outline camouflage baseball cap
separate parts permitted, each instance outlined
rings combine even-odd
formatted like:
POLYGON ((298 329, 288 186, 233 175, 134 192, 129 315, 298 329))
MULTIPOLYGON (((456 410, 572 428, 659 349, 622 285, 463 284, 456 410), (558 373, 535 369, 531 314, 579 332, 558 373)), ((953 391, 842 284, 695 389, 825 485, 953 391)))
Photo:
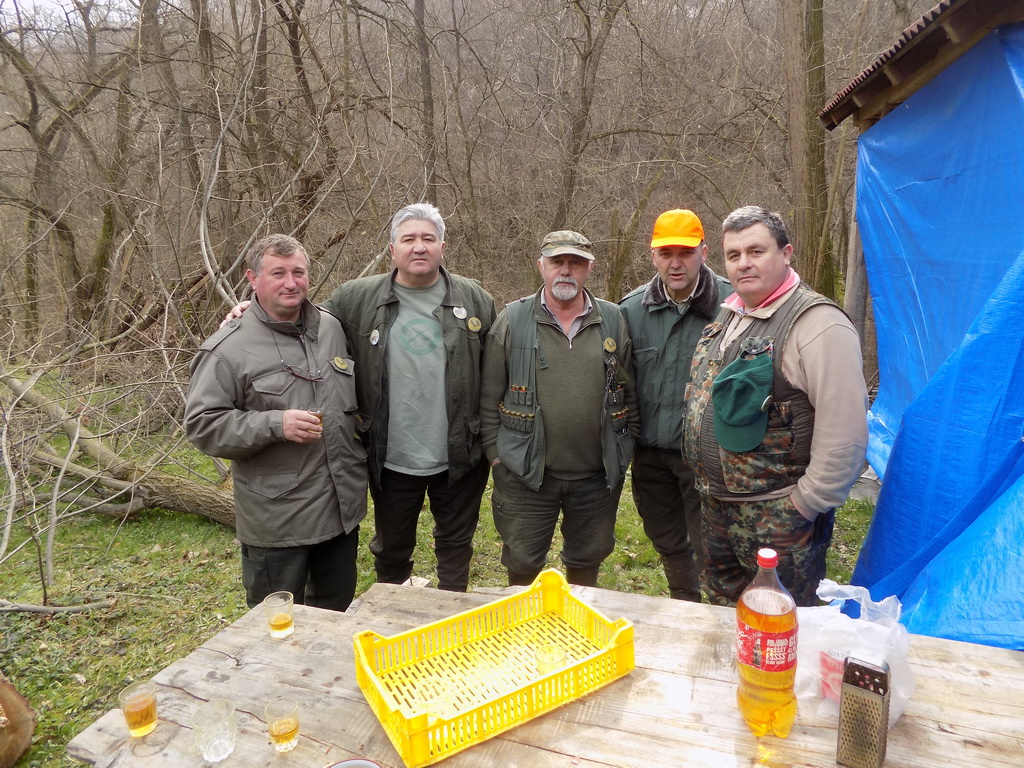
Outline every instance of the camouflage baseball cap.
POLYGON ((724 368, 712 384, 712 400, 714 408, 714 434, 721 447, 732 452, 745 452, 753 450, 761 443, 765 436, 769 410, 772 400, 773 370, 772 357, 768 354, 759 354, 749 358, 738 358, 724 368))
POLYGON ((548 234, 543 238, 541 246, 541 253, 543 257, 552 257, 563 254, 577 255, 590 261, 594 261, 593 246, 588 239, 578 232, 566 230, 560 230, 548 234))

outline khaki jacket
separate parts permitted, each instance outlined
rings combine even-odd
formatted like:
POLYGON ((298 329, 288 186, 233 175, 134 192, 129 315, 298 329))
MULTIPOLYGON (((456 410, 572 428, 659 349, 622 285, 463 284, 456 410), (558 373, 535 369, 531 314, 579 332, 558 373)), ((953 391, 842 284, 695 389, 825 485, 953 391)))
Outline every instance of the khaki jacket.
POLYGON ((184 421, 187 438, 206 454, 232 460, 237 536, 242 543, 266 548, 314 544, 354 530, 366 514, 367 455, 355 435, 356 398, 354 369, 340 321, 307 301, 302 308, 303 335, 294 323, 272 321, 255 300, 241 319, 230 322, 202 344, 192 364, 184 421), (317 406, 323 411, 323 438, 307 445, 284 441, 281 412, 288 409, 311 409, 317 406), (314 382, 301 377, 316 378, 318 370, 322 380, 314 382), (289 364, 296 375, 283 368, 289 364))

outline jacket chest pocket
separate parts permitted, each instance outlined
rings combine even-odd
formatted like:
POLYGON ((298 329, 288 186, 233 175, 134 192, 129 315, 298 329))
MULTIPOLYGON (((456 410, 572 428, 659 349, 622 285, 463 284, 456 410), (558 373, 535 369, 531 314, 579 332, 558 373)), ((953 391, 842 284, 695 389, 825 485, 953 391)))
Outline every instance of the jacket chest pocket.
MULTIPOLYGON (((284 370, 278 370, 261 376, 253 380, 252 386, 257 402, 249 410, 283 410, 290 408, 299 407, 295 400, 297 393, 296 387, 300 381, 296 377, 284 370)), ((313 403, 313 394, 310 390, 309 401, 313 403)), ((311 383, 306 385, 312 387, 311 383)))
POLYGON ((635 372, 636 385, 648 401, 654 399, 658 389, 658 364, 661 356, 658 348, 646 346, 638 348, 634 345, 633 352, 633 364, 635 372))

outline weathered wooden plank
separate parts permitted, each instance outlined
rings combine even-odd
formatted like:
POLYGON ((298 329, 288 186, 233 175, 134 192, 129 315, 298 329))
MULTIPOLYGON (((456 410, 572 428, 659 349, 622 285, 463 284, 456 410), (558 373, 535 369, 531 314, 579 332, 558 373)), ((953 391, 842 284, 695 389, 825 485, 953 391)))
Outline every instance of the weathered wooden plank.
MULTIPOLYGON (((252 611, 185 658, 159 673, 161 724, 143 739, 129 740, 118 710, 108 713, 69 744, 68 753, 77 760, 103 768, 197 765, 200 758, 191 738, 188 718, 201 701, 223 696, 239 703, 239 745, 223 766, 318 766, 358 754, 395 768, 402 764, 356 685, 352 634, 369 628, 387 637, 497 599, 495 594, 454 594, 416 588, 374 585, 347 615, 296 606, 296 632, 282 641, 269 638, 261 611, 252 611), (275 757, 268 740, 261 707, 274 696, 286 693, 300 699, 303 736, 295 752, 275 757)), ((581 766, 661 766, 819 766, 833 764, 837 730, 800 715, 789 739, 755 739, 749 734, 736 709, 732 649, 735 616, 732 610, 586 588, 573 588, 576 595, 612 619, 625 616, 634 623, 637 668, 629 677, 445 760, 451 768, 581 766)), ((912 651, 919 691, 890 735, 888 764, 913 768, 953 763, 959 766, 1018 766, 1024 763, 1020 685, 1024 675, 1021 654, 927 638, 915 638, 912 651)))

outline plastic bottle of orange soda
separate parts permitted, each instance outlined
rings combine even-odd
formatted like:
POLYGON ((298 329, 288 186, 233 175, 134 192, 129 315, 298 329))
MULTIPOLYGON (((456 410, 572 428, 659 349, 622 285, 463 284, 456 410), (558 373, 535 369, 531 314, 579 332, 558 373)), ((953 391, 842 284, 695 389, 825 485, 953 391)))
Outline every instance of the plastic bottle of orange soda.
POLYGON ((797 618, 795 601, 779 579, 776 570, 778 556, 774 550, 765 548, 758 551, 758 573, 741 595, 737 607, 737 635, 736 652, 739 681, 737 696, 739 710, 755 737, 770 733, 783 739, 789 734, 795 718, 797 703, 794 691, 797 650, 797 618))

